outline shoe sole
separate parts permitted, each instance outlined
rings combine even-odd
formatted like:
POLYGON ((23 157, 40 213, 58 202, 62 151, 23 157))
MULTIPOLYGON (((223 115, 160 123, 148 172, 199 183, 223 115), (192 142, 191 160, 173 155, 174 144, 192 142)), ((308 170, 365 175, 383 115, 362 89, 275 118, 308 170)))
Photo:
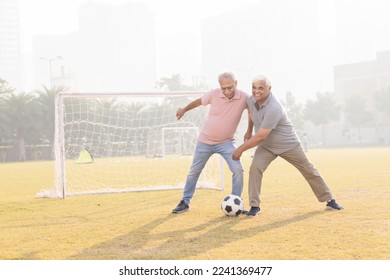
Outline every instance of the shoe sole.
POLYGON ((254 214, 249 214, 249 212, 246 214, 247 216, 252 217, 258 216, 260 213, 260 211, 254 214))
POLYGON ((259 215, 260 214, 250 215, 247 214, 246 216, 251 217, 255 217, 259 215))
POLYGON ((173 214, 178 214, 183 213, 189 211, 188 207, 187 209, 180 211, 172 211, 173 214))
POLYGON ((343 209, 344 208, 338 209, 334 208, 330 206, 326 206, 325 210, 335 211, 339 211, 343 209))

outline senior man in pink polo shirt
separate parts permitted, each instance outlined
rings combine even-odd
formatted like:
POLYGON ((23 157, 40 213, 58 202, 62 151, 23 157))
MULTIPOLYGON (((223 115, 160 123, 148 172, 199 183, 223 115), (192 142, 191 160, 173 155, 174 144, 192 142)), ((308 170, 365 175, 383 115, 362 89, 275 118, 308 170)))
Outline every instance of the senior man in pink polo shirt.
MULTIPOLYGON (((234 140, 234 136, 243 112, 247 107, 248 94, 242 91, 237 89, 237 81, 233 72, 224 72, 218 76, 218 80, 220 88, 209 91, 202 97, 193 101, 183 108, 179 108, 176 113, 177 119, 181 119, 186 112, 202 105, 207 106, 211 106, 203 127, 199 135, 192 164, 186 182, 182 198, 176 208, 171 211, 174 213, 182 213, 188 211, 190 202, 194 194, 198 179, 209 158, 216 153, 221 155, 227 163, 232 173, 232 194, 241 197, 243 186, 243 170, 241 162, 232 159, 232 154, 235 149, 234 140)), ((243 137, 246 138, 249 132, 243 137)))

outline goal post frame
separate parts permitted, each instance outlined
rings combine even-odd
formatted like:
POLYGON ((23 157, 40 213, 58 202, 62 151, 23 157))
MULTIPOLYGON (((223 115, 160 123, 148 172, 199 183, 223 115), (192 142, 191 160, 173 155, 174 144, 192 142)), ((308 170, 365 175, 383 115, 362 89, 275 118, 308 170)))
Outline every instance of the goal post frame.
POLYGON ((55 188, 56 196, 60 198, 65 198, 66 194, 66 180, 65 171, 66 173, 65 164, 65 151, 64 128, 64 121, 63 104, 64 100, 62 94, 60 93, 55 96, 55 135, 54 142, 55 164, 55 188))
MULTIPOLYGON (((66 163, 67 157, 66 152, 65 125, 65 114, 64 109, 65 103, 65 99, 70 98, 113 98, 136 97, 140 98, 147 97, 196 97, 200 97, 205 93, 203 92, 177 91, 179 92, 122 92, 110 93, 88 92, 60 92, 55 97, 55 130, 54 141, 55 169, 55 185, 54 189, 44 190, 36 194, 39 197, 50 197, 61 198, 63 199, 70 195, 94 194, 101 193, 114 193, 133 192, 148 191, 165 190, 182 189, 184 186, 164 186, 136 188, 122 189, 108 189, 97 191, 87 191, 75 193, 68 193, 67 188, 67 170, 66 163)), ((220 191, 224 190, 224 163, 222 158, 220 155, 218 160, 219 168, 219 186, 208 186, 204 183, 198 183, 197 188, 220 190, 220 191)), ((164 129, 195 129, 199 135, 199 128, 182 126, 183 127, 175 127, 169 126, 164 129)), ((163 151, 165 156, 165 147, 162 143, 163 151)), ((162 139, 164 139, 164 133, 162 132, 162 139)), ((200 174, 205 176, 207 174, 200 174)))

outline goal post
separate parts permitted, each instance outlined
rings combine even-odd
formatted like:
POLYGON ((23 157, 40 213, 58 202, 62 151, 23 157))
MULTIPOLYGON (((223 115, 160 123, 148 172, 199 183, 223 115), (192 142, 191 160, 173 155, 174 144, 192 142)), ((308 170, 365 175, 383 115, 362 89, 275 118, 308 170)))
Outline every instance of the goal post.
MULTIPOLYGON (((192 162, 198 134, 207 114, 208 106, 202 106, 187 112, 182 119, 177 120, 176 115, 177 109, 202 96, 203 92, 162 92, 140 93, 78 93, 60 92, 55 99, 55 137, 54 141, 55 163, 55 187, 38 192, 37 197, 53 197, 62 198, 73 195, 161 190, 182 189, 192 162)), ((220 155, 212 155, 199 179, 197 187, 222 190, 224 185, 224 163, 220 155)))

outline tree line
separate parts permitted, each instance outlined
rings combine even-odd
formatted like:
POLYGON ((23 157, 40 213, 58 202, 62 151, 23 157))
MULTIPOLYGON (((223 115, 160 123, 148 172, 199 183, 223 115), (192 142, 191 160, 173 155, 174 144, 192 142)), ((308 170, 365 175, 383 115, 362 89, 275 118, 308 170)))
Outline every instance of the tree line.
MULTIPOLYGON (((19 161, 45 159, 52 158, 52 153, 54 138, 54 120, 55 116, 54 101, 56 94, 67 89, 63 87, 47 87, 42 85, 42 89, 27 92, 17 92, 4 80, 0 78, 0 162, 7 161, 7 153, 12 150, 15 155, 12 160, 19 161), (46 147, 47 155, 42 155, 42 146, 46 147), (30 154, 25 153, 29 147, 30 154)), ((360 138, 360 129, 366 126, 389 126, 388 120, 390 116, 390 87, 379 90, 368 98, 362 93, 357 92, 346 98, 342 104, 338 103, 333 93, 329 92, 317 92, 312 99, 308 99, 305 103, 298 103, 293 93, 288 91, 280 100, 299 134, 305 133, 305 127, 308 122, 321 129, 323 140, 327 132, 326 129, 329 124, 341 121, 345 127, 344 133, 348 135, 350 127, 358 130, 358 138, 360 138)), ((169 77, 163 77, 155 83, 156 90, 173 91, 180 90, 184 91, 197 90, 207 90, 207 85, 199 85, 195 88, 184 84, 182 78, 178 73, 169 77)), ((186 104, 169 104, 172 108, 174 115, 175 106, 181 106, 186 104)))

